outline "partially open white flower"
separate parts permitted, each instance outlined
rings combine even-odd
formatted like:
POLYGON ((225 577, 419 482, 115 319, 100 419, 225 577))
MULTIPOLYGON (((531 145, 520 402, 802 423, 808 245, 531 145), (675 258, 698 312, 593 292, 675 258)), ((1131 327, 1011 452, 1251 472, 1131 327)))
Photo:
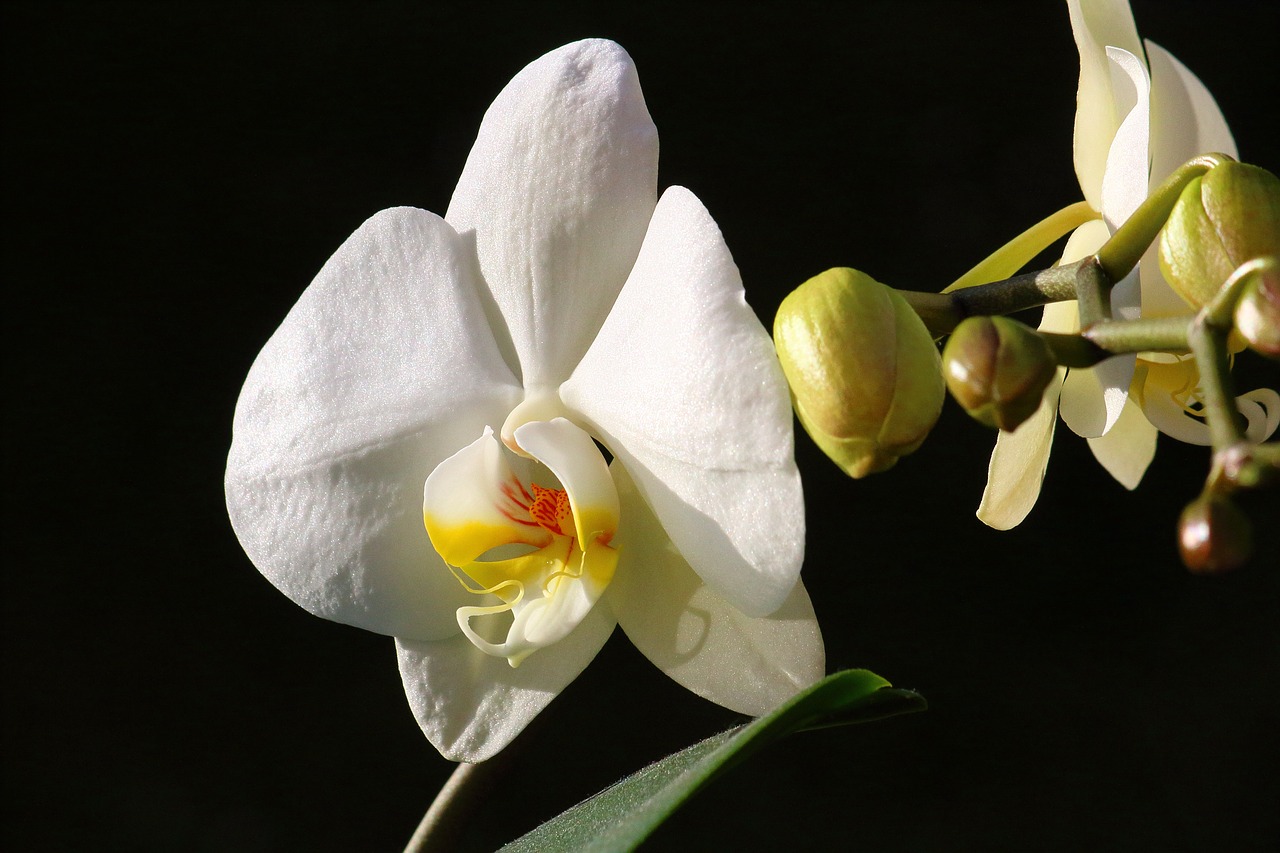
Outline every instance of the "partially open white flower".
POLYGON ((690 191, 673 187, 656 200, 657 140, 630 57, 612 41, 586 40, 552 51, 517 74, 488 111, 445 218, 407 207, 380 212, 359 228, 330 259, 259 355, 240 394, 225 482, 232 524, 252 562, 279 590, 316 615, 394 636, 409 704, 428 738, 448 759, 478 761, 502 749, 596 654, 617 624, 663 670, 694 692, 742 713, 760 714, 823 675, 822 640, 798 573, 803 554, 804 516, 788 393, 767 334, 745 301, 740 277, 715 223, 690 191))
MULTIPOLYGON (((1157 44, 1140 41, 1127 0, 1067 0, 1081 65, 1074 139, 1075 167, 1085 199, 1102 217, 1078 228, 1068 241, 1061 262, 1068 263, 1092 255, 1170 173, 1194 156, 1215 151, 1236 156, 1234 140, 1210 92, 1184 65, 1157 44)), ((1004 530, 1020 524, 1036 502, 1048 462, 1058 414, 1073 431, 1087 439, 1096 458, 1124 487, 1135 489, 1155 454, 1157 429, 1181 441, 1209 444, 1208 426, 1190 413, 1196 411, 1198 375, 1192 358, 1151 354, 1116 356, 1091 369, 1060 369, 1035 415, 1013 432, 998 436, 978 517, 989 525, 1004 530)), ((1111 306, 1115 318, 1174 316, 1192 312, 1162 277, 1154 245, 1138 268, 1113 288, 1111 306)), ((1280 396, 1267 388, 1241 395, 1237 403, 1249 422, 1249 437, 1257 441, 1273 433, 1280 418, 1280 396)), ((1040 328, 1050 332, 1078 332, 1079 320, 1075 301, 1046 306, 1040 328)))

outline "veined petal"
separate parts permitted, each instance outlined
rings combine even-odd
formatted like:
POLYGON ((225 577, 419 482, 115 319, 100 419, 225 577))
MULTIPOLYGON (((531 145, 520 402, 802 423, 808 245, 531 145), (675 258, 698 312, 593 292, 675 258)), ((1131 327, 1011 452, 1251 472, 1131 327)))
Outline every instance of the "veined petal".
POLYGON ((482 310, 475 267, 457 234, 438 216, 402 207, 377 214, 357 230, 328 261, 254 362, 237 404, 225 484, 229 516, 242 545, 258 569, 289 598, 316 615, 387 634, 428 639, 456 632, 452 613, 465 597, 429 544, 420 515, 421 484, 440 461, 473 438, 486 422, 501 418, 519 396, 518 386, 501 358, 482 310))
POLYGON ((1112 429, 1103 436, 1089 439, 1088 444, 1095 457, 1112 476, 1127 489, 1135 490, 1155 455, 1157 431, 1144 416, 1138 404, 1131 399, 1126 404, 1120 417, 1112 429))
POLYGON ((594 607, 569 635, 555 644, 554 653, 534 654, 514 669, 502 658, 486 654, 461 635, 431 643, 396 639, 399 666, 409 704, 425 735, 447 760, 477 762, 490 758, 510 743, 541 710, 588 665, 611 635, 615 622, 607 607, 594 607))
POLYGON ((780 606, 794 588, 803 556, 804 527, 803 498, 793 455, 792 416, 787 387, 769 337, 745 300, 738 271, 718 229, 703 206, 688 190, 672 187, 660 199, 637 263, 595 342, 560 393, 565 403, 585 417, 598 436, 624 465, 680 552, 699 575, 735 607, 751 615, 765 615, 780 606))
POLYGON ((520 446, 552 471, 564 486, 571 504, 577 538, 583 547, 598 540, 607 544, 617 530, 619 522, 619 498, 607 464, 590 436, 567 419, 557 418, 550 421, 531 422, 516 429, 513 435, 520 446))
POLYGON ((747 617, 704 584, 679 553, 621 465, 616 462, 611 466, 622 500, 623 520, 617 539, 620 553, 618 571, 605 599, 632 643, 658 667, 690 691, 737 712, 754 716, 765 713, 823 676, 825 667, 822 637, 808 596, 799 580, 781 607, 768 617, 747 617))
MULTIPOLYGON (((1151 183, 1156 185, 1189 159, 1199 154, 1219 152, 1238 158, 1237 147, 1225 120, 1213 97, 1197 77, 1172 55, 1155 43, 1146 41, 1151 76, 1151 183)), ((1141 266, 1142 312, 1144 317, 1182 316, 1191 313, 1189 306, 1168 285, 1159 268, 1155 245, 1144 256, 1141 266)))
POLYGON ((1086 199, 1096 210, 1103 211, 1102 184, 1111 143, 1127 111, 1116 104, 1112 88, 1112 76, 1106 50, 1108 46, 1118 47, 1136 56, 1142 56, 1142 48, 1127 0, 1068 0, 1069 13, 1080 60, 1080 71, 1074 132, 1074 149, 1076 172, 1086 199))
POLYGON ((508 357, 517 360, 526 388, 556 385, 565 379, 595 336, 634 262, 655 204, 658 142, 631 58, 615 43, 598 39, 576 42, 549 53, 524 68, 503 90, 487 112, 445 218, 457 229, 474 240, 480 268, 501 318, 493 317, 493 325, 510 333, 508 357))
POLYGON ((1060 367, 1046 389, 1040 406, 1032 416, 1011 433, 1001 431, 990 459, 987 484, 976 515, 982 522, 995 529, 1008 530, 1021 523, 1036 503, 1048 464, 1057 418, 1059 396, 1065 371, 1060 367))
POLYGON ((487 425, 481 437, 440 463, 427 478, 424 485, 423 518, 432 545, 444 560, 454 566, 461 566, 475 560, 486 552, 501 545, 524 544, 540 548, 550 543, 553 535, 528 517, 528 506, 533 500, 505 460, 502 446, 487 425))

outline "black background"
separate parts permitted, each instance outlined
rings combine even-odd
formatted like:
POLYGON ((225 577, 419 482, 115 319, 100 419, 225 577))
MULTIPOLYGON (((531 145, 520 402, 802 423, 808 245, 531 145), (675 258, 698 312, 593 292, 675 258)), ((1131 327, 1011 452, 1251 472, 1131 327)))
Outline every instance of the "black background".
MULTIPOLYGON (((6 850, 398 850, 450 769, 420 734, 403 699, 391 640, 313 618, 284 599, 247 562, 224 516, 221 480, 234 399, 254 355, 329 254, 373 211, 406 203, 443 213, 484 109, 510 76, 545 51, 582 36, 611 36, 632 52, 662 141, 661 184, 690 186, 718 219, 765 325, 790 287, 828 266, 853 265, 897 286, 937 289, 1032 221, 1079 197, 1070 160, 1077 60, 1064 3, 1023 2, 359 4, 9 4, 4 7, 5 482, 3 840, 6 850)), ((1083 441, 1061 430, 1041 502, 1026 525, 1001 535, 974 520, 992 436, 949 404, 927 446, 888 474, 848 482, 798 435, 808 499, 810 553, 803 571, 825 632, 830 669, 864 666, 929 698, 929 712, 878 724, 800 735, 716 783, 653 837, 654 850, 1265 850, 1280 841, 1280 576, 1265 558, 1229 577, 1195 578, 1179 566, 1172 538, 1175 513, 1197 492, 1209 455, 1165 440, 1141 490, 1128 494, 1093 462, 1083 441)), ((739 720, 679 689, 618 635, 547 711, 459 847, 489 850, 647 762, 739 720)), ((1140 32, 1179 55, 1216 94, 1247 160, 1277 170, 1276 4, 1134 0, 1140 32)), ((1275 501, 1257 509, 1264 548, 1280 551, 1275 501)))

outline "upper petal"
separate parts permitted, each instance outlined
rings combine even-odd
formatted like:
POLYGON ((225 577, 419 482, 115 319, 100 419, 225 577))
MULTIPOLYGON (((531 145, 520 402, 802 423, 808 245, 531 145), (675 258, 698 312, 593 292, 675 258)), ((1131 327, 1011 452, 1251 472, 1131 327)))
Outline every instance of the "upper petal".
POLYGON ((1106 52, 1108 46, 1120 48, 1136 56, 1142 56, 1142 48, 1127 0, 1068 0, 1069 13, 1080 60, 1080 71, 1074 132, 1074 151, 1076 172, 1086 199, 1097 210, 1102 211, 1102 184, 1111 143, 1128 109, 1116 103, 1112 85, 1112 74, 1106 52))
POLYGON ((780 606, 794 587, 803 555, 804 528, 803 497, 793 455, 792 414, 786 385, 769 337, 745 300, 740 277, 718 229, 700 202, 687 190, 672 187, 660 200, 635 268, 595 342, 561 392, 563 400, 587 419, 603 442, 623 463, 675 544, 694 570, 732 604, 751 615, 765 615, 780 606))
POLYGON ((779 609, 767 617, 747 617, 702 582, 679 553, 637 491, 626 471, 616 461, 612 467, 622 500, 623 516, 617 539, 620 552, 618 570, 605 598, 629 638, 655 665, 692 692, 735 711, 753 716, 765 713, 824 675, 823 640, 809 599, 800 581, 779 609))
POLYGON ((554 385, 566 378, 598 330, 633 264, 655 204, 658 142, 630 56, 616 43, 590 39, 562 47, 529 64, 503 89, 487 112, 445 218, 461 233, 472 234, 481 270, 496 306, 494 326, 504 325, 526 387, 554 385))
POLYGON ((529 656, 517 669, 509 665, 506 659, 486 654, 461 635, 430 643, 396 638, 399 667, 411 710, 427 738, 445 758, 454 761, 478 762, 490 758, 510 743, 547 704, 589 664, 612 633, 615 623, 607 607, 594 607, 569 635, 540 653, 529 656))
POLYGON ((500 355, 480 305, 474 268, 457 234, 441 219, 425 211, 403 208, 380 212, 359 228, 325 265, 254 362, 237 404, 225 484, 229 515, 241 543, 258 569, 292 600, 319 616, 389 634, 428 638, 455 632, 453 613, 464 595, 431 547, 421 520, 422 484, 441 459, 472 440, 488 422, 500 422, 519 392, 500 355))
MULTIPOLYGON (((1155 43, 1146 41, 1151 77, 1151 182, 1156 185, 1189 159, 1204 153, 1219 152, 1238 157, 1237 147, 1221 112, 1212 96, 1198 78, 1173 56, 1155 43)), ((1142 314, 1148 317, 1186 315, 1190 308, 1172 289, 1161 274, 1154 244, 1141 263, 1142 314)))

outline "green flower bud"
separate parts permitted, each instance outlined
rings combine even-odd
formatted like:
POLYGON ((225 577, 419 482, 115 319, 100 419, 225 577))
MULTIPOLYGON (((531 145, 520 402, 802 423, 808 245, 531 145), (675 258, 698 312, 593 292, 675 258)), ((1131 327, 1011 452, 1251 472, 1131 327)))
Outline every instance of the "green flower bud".
POLYGON ((1199 308, 1208 302, 1237 267, 1249 260, 1265 256, 1280 256, 1280 179, 1265 169, 1229 160, 1215 167, 1185 186, 1161 234, 1159 259, 1162 272, 1175 291, 1193 307, 1199 308))
POLYGON ((943 353, 943 375, 954 398, 972 417, 987 425, 1011 432, 1035 412, 1057 367, 1054 357, 1046 342, 1033 330, 1018 321, 1002 316, 967 318, 958 325, 948 340, 943 353))
POLYGON ((1251 526, 1246 516, 1236 505, 1223 497, 1202 495, 1184 509, 1180 517, 1178 532, 1181 557, 1187 568, 1196 574, 1214 574, 1231 570, 1244 564, 1251 556, 1253 547, 1251 526))
POLYGON ((1246 285, 1235 307, 1234 316, 1235 330, 1254 351, 1274 359, 1280 359, 1280 266, 1273 265, 1268 270, 1259 273, 1246 285))
POLYGON ((799 420, 817 445, 851 477, 861 477, 887 469, 920 446, 940 414, 944 394, 936 345, 920 318, 896 291, 851 268, 834 268, 812 278, 788 295, 780 306, 774 324, 774 341, 799 420))

